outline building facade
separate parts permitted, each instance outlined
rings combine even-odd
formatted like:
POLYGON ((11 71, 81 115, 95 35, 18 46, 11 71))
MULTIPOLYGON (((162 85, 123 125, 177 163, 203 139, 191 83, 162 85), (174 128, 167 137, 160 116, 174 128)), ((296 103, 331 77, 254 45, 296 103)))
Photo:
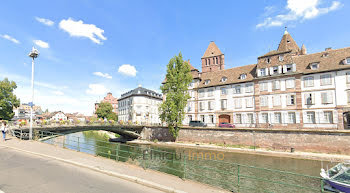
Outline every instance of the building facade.
POLYGON ((257 64, 225 69, 224 56, 214 42, 210 43, 202 59, 202 73, 191 65, 191 72, 193 79, 189 86, 189 93, 191 97, 188 102, 184 124, 188 124, 190 120, 200 120, 211 126, 217 126, 222 122, 234 123, 236 127, 285 128, 306 128, 339 129, 348 128, 348 121, 350 117, 350 47, 338 49, 326 48, 323 52, 308 54, 305 45, 300 48, 286 29, 277 49, 257 58, 257 64))
POLYGON ((140 85, 139 87, 121 95, 121 96, 118 100, 119 105, 118 112, 118 116, 119 120, 126 122, 138 123, 143 124, 160 124, 161 122, 159 118, 159 112, 158 110, 159 106, 162 102, 162 95, 155 92, 151 90, 143 88, 140 85))
MULTIPOLYGON (((101 102, 106 102, 111 104, 113 108, 113 112, 117 114, 118 116, 118 98, 114 97, 110 91, 108 94, 107 92, 107 94, 101 102)), ((99 106, 99 103, 95 103, 95 113, 98 108, 99 106)))

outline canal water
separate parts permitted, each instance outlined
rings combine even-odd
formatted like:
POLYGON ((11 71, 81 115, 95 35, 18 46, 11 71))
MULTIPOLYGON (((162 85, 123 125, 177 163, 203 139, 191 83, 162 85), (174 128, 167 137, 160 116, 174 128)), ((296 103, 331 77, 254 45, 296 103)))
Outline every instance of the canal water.
POLYGON ((331 167, 337 163, 324 162, 313 160, 309 160, 277 157, 252 154, 238 153, 207 150, 191 148, 182 148, 168 147, 153 145, 130 145, 108 142, 109 136, 95 131, 86 131, 49 139, 44 142, 58 145, 67 148, 133 164, 149 169, 155 170, 175 175, 180 177, 197 181, 226 189, 235 192, 279 192, 283 193, 294 192, 320 192, 321 186, 321 180, 319 179, 320 167, 331 167))

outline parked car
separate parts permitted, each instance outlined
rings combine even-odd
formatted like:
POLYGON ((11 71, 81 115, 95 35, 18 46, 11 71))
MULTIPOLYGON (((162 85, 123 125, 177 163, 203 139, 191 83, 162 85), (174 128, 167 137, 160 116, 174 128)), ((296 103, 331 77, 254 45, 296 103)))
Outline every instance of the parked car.
POLYGON ((193 120, 189 122, 189 126, 196 127, 205 127, 208 125, 204 123, 205 122, 199 121, 195 121, 193 120))
POLYGON ((223 123, 219 123, 219 127, 231 128, 235 128, 235 125, 225 122, 221 122, 223 123))

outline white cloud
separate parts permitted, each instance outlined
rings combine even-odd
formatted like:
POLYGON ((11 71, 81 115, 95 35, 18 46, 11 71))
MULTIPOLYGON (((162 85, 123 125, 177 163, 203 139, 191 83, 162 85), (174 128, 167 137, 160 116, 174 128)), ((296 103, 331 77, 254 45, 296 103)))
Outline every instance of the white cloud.
POLYGON ((14 43, 19 44, 20 42, 16 39, 6 34, 0 36, 1 37, 8 40, 12 41, 14 43))
POLYGON ((136 74, 137 72, 135 67, 129 64, 124 64, 120 66, 118 70, 118 72, 123 74, 127 76, 134 76, 132 77, 136 76, 136 74))
POLYGON ((316 17, 327 13, 338 9, 343 5, 341 3, 337 1, 333 1, 331 5, 332 6, 320 8, 319 5, 321 4, 321 0, 287 0, 287 4, 286 8, 287 12, 286 14, 281 14, 273 17, 269 17, 265 18, 263 22, 256 25, 256 28, 266 27, 281 26, 287 23, 288 22, 299 21, 303 21, 308 19, 312 19, 316 17))
POLYGON ((52 93, 56 95, 63 96, 65 94, 61 91, 53 91, 52 93))
POLYGON ((105 85, 99 84, 89 84, 89 89, 86 90, 87 95, 88 94, 95 95, 102 95, 108 92, 109 92, 111 91, 104 86, 105 85))
POLYGON ((34 43, 38 46, 42 48, 49 48, 49 43, 45 42, 41 40, 33 40, 34 43))
POLYGON ((76 21, 70 18, 66 19, 68 20, 61 20, 59 24, 59 27, 70 34, 70 36, 83 37, 89 38, 91 40, 95 43, 100 44, 102 44, 101 40, 107 40, 107 39, 104 35, 103 37, 104 30, 97 27, 93 24, 84 24, 82 20, 76 21))
POLYGON ((43 25, 52 26, 54 25, 54 22, 52 20, 38 17, 35 17, 35 19, 39 22, 45 24, 43 25))
POLYGON ((108 79, 112 79, 112 76, 107 73, 103 74, 105 73, 99 72, 94 72, 93 74, 97 76, 103 77, 108 79))

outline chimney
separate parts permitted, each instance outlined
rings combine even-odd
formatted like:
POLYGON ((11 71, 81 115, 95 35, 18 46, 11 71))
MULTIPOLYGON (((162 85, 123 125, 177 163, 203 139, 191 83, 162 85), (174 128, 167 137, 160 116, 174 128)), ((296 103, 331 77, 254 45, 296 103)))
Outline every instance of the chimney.
POLYGON ((325 51, 328 51, 332 49, 331 47, 327 47, 329 48, 325 48, 325 51))

